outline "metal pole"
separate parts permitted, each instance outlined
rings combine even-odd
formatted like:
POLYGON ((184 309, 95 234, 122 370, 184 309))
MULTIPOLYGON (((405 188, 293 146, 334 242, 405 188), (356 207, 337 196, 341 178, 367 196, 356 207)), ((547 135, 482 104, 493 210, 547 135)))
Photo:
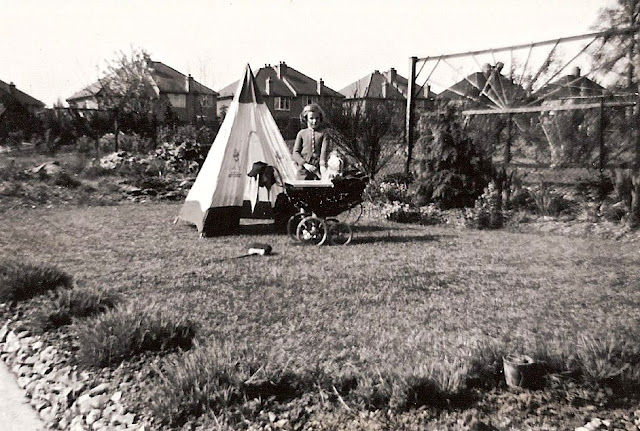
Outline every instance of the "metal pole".
POLYGON ((512 114, 508 114, 507 135, 507 139, 505 145, 504 154, 504 158, 503 163, 506 170, 511 162, 511 154, 512 132, 512 114))
POLYGON ((407 96, 406 119, 405 131, 407 147, 407 156, 405 169, 405 173, 409 175, 414 144, 413 140, 414 110, 414 94, 417 57, 414 56, 410 58, 410 72, 408 82, 407 96))
POLYGON ((605 168, 605 163, 606 163, 605 159, 604 136, 605 116, 604 107, 604 95, 601 99, 600 116, 599 139, 599 170, 600 176, 602 176, 605 168))

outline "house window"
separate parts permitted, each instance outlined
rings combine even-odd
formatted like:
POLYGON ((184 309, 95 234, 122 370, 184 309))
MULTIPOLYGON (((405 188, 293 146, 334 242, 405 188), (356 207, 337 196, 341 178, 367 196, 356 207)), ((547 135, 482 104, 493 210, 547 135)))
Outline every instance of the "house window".
POLYGON ((186 95, 182 94, 168 94, 167 96, 172 107, 181 108, 186 108, 186 95))
POLYGON ((303 96, 303 103, 305 106, 314 103, 318 103, 318 97, 316 96, 303 96))
POLYGON ((203 107, 207 108, 211 108, 214 106, 213 101, 213 97, 210 95, 201 95, 200 98, 200 105, 203 107))
POLYGON ((286 111, 290 111, 290 98, 286 97, 275 97, 274 100, 274 108, 275 110, 286 111))

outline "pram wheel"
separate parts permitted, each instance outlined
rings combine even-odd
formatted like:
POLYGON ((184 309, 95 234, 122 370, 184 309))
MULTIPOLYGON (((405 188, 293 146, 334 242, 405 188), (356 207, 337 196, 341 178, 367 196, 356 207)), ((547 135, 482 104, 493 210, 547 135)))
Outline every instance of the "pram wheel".
POLYGON ((351 225, 355 225, 361 218, 364 211, 363 204, 360 202, 348 209, 335 216, 338 221, 351 225))
POLYGON ((310 214, 302 211, 296 213, 290 217, 287 223, 287 232, 289 236, 292 240, 296 241, 298 240, 297 233, 297 229, 299 224, 302 219, 309 216, 310 214))
POLYGON ((327 226, 323 220, 315 216, 307 216, 300 221, 297 227, 296 234, 297 232, 297 239, 303 242, 315 245, 322 245, 327 239, 327 226))
POLYGON ((325 220, 328 232, 328 239, 331 244, 336 245, 347 245, 351 242, 353 235, 352 229, 349 224, 341 222, 335 218, 330 218, 325 220))

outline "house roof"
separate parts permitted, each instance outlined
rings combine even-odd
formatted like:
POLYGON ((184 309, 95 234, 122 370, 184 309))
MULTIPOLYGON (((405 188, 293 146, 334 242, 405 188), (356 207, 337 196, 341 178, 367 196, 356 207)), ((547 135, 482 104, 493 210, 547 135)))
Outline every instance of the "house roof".
MULTIPOLYGON (((339 91, 348 99, 380 99, 405 100, 408 93, 408 80, 397 73, 395 69, 391 69, 382 73, 377 70, 370 74, 352 83, 339 91)), ((416 98, 423 99, 435 96, 435 93, 431 92, 428 88, 424 88, 416 98)))
MULTIPOLYGON (((293 68, 289 66, 284 62, 281 62, 277 65, 266 65, 258 70, 255 76, 256 83, 262 95, 267 96, 292 97, 297 97, 306 95, 311 96, 325 96, 343 98, 342 94, 326 86, 322 80, 316 81, 293 68), (321 93, 318 92, 319 83, 321 86, 321 93), (269 91, 267 91, 267 80, 269 85, 269 91)), ((232 98, 239 82, 237 81, 219 90, 219 98, 232 98)))
POLYGON ((44 107, 46 105, 44 103, 21 91, 16 88, 13 84, 14 83, 8 84, 0 79, 0 93, 11 94, 13 87, 13 95, 18 102, 24 106, 28 106, 40 108, 44 107))
POLYGON ((516 84, 496 70, 485 69, 485 71, 473 73, 467 76, 462 80, 449 87, 440 94, 440 98, 444 98, 456 100, 459 99, 463 100, 466 99, 473 100, 489 106, 498 104, 496 102, 509 106, 515 100, 519 100, 524 98, 526 93, 523 87, 516 84))
POLYGON ((571 74, 562 77, 538 90, 536 97, 551 100, 583 96, 600 96, 605 92, 605 88, 592 80, 585 76, 580 76, 580 68, 574 68, 571 74))
MULTIPOLYGON (((149 66, 153 83, 160 93, 185 94, 189 92, 189 82, 191 79, 191 92, 202 94, 218 95, 215 91, 194 80, 191 75, 187 76, 159 61, 150 61, 149 66)), ((99 93, 102 87, 98 81, 71 95, 67 101, 92 97, 99 93)))

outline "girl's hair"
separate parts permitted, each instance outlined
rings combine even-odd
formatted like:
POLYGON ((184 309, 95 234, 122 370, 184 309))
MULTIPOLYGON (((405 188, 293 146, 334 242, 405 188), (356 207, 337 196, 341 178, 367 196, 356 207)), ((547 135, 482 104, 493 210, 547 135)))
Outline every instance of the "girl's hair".
POLYGON ((324 112, 320 106, 316 103, 312 103, 307 105, 303 108, 303 109, 300 115, 300 120, 303 125, 306 125, 307 121, 307 117, 308 113, 313 112, 317 113, 319 116, 321 124, 324 120, 325 116, 324 112))

